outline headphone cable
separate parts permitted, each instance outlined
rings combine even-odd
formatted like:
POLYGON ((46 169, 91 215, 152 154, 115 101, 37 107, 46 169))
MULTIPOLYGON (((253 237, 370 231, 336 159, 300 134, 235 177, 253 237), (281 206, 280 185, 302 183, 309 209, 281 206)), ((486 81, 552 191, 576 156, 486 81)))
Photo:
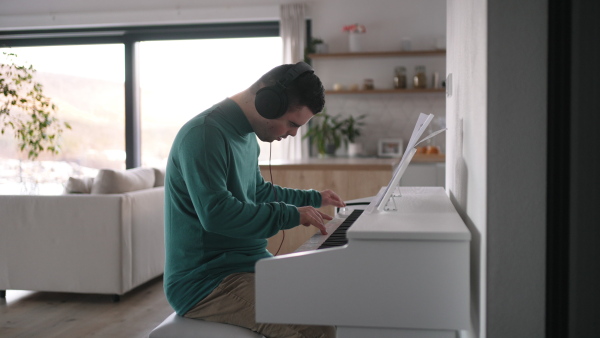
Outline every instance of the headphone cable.
MULTIPOLYGON (((270 177, 272 185, 272 189, 274 196, 276 202, 278 202, 277 193, 274 187, 274 183, 273 179, 271 163, 272 147, 272 142, 270 143, 269 154, 269 169, 270 177)), ((277 256, 281 249, 284 241, 285 239, 285 230, 281 230, 282 234, 282 239, 278 248, 274 256, 277 256)))

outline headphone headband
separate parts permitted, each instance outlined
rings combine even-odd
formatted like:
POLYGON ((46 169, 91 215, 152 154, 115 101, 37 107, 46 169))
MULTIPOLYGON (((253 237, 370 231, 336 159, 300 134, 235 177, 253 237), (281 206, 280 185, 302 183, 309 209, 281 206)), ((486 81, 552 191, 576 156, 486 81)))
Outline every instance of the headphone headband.
POLYGON ((311 66, 303 62, 298 62, 287 71, 277 83, 278 84, 285 89, 291 82, 301 75, 306 72, 314 72, 311 66))

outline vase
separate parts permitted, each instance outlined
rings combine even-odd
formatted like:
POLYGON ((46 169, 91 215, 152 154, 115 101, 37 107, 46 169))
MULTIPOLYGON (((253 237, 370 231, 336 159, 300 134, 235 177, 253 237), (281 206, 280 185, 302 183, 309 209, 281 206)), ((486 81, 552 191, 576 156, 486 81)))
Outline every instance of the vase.
POLYGON ((320 43, 320 44, 315 45, 315 52, 318 54, 324 54, 328 53, 328 45, 324 43, 320 43))
POLYGON ((358 143, 348 143, 348 149, 347 147, 348 156, 351 157, 356 157, 361 155, 362 153, 362 144, 358 143))
POLYGON ((349 51, 352 52, 359 52, 363 51, 361 41, 363 38, 363 34, 354 32, 350 32, 348 36, 349 36, 349 51))
POLYGON ((337 149, 337 148, 335 144, 327 144, 326 147, 326 155, 331 156, 335 156, 337 149))

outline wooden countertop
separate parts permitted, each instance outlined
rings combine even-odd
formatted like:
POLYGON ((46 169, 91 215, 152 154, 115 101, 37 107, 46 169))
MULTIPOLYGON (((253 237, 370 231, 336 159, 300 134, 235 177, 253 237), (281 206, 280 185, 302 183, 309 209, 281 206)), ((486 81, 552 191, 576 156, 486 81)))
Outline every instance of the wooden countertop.
MULTIPOLYGON (((332 157, 328 158, 312 158, 297 160, 276 160, 271 162, 272 166, 279 169, 291 169, 316 170, 320 169, 339 170, 386 170, 395 168, 394 167, 401 158, 365 158, 332 157)), ((410 163, 440 163, 445 161, 445 154, 435 155, 416 154, 410 163)), ((262 161, 258 164, 262 167, 268 166, 268 161, 262 161)))

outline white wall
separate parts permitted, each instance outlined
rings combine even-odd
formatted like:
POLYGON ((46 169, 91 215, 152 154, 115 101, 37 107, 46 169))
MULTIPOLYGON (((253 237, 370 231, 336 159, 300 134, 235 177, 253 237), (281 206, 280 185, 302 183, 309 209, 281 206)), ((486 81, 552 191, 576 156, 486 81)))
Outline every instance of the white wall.
MULTIPOLYGON (((402 37, 410 37, 413 50, 436 49, 436 39, 445 39, 446 31, 446 5, 444 0, 425 0, 421 1, 405 0, 328 0, 309 2, 309 14, 312 19, 312 35, 325 40, 331 53, 348 51, 348 33, 344 32, 342 27, 356 23, 365 25, 367 31, 362 38, 362 46, 365 51, 387 51, 400 50, 402 37)), ((445 125, 445 98, 442 92, 435 94, 397 94, 327 95, 326 100, 326 107, 329 114, 355 115, 368 114, 367 126, 359 140, 364 145, 368 155, 376 155, 378 140, 382 138, 400 138, 407 144, 419 113, 433 114, 439 118, 432 124, 432 128, 445 125)), ((336 59, 315 59, 312 64, 321 78, 326 89, 332 89, 335 82, 348 87, 354 84, 361 86, 366 78, 374 79, 375 88, 386 89, 393 88, 394 69, 398 66, 406 66, 409 80, 413 77, 415 65, 425 65, 429 82, 433 72, 438 72, 443 80, 446 67, 445 56, 429 56, 423 57, 336 59)), ((445 148, 444 136, 434 139, 435 144, 445 148)))
POLYGON ((346 52, 348 47, 347 35, 342 30, 343 26, 358 23, 366 26, 368 39, 364 40, 365 50, 374 51, 399 50, 402 37, 411 37, 414 49, 431 48, 435 47, 435 39, 441 36, 445 36, 446 22, 445 0, 422 0, 418 1, 408 0, 327 0, 309 2, 309 14, 313 20, 313 36, 320 37, 330 45, 330 52, 346 52))
POLYGON ((472 233, 471 250, 471 280, 472 323, 475 336, 483 337, 485 326, 486 279, 487 203, 487 81, 487 7, 485 1, 466 2, 461 0, 448 0, 448 50, 447 54, 448 94, 446 102, 446 109, 448 129, 447 133, 446 182, 447 190, 460 215, 472 233))
POLYGON ((477 1, 448 0, 448 73, 452 75, 452 95, 448 97, 446 105, 449 130, 448 134, 446 183, 448 191, 456 207, 473 235, 471 250, 472 313, 473 333, 476 337, 544 337, 545 257, 546 114, 546 19, 546 5, 544 1, 511 1, 499 0, 477 1))

